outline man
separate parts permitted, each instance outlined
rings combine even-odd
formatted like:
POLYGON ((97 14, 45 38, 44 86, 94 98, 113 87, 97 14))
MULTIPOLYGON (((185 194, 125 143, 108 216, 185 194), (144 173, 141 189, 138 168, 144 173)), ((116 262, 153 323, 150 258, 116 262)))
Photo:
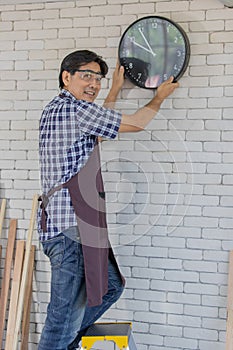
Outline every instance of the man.
POLYGON ((107 65, 103 59, 95 53, 87 50, 80 50, 71 53, 62 60, 59 78, 61 93, 51 101, 44 109, 40 122, 40 156, 41 178, 43 193, 40 198, 41 204, 38 215, 38 229, 44 252, 49 257, 51 265, 51 292, 45 324, 39 344, 39 350, 56 350, 77 349, 82 336, 90 325, 94 323, 120 296, 124 287, 124 279, 120 272, 108 239, 105 210, 104 189, 101 175, 98 142, 98 138, 114 139, 118 132, 136 132, 142 130, 152 119, 159 109, 161 104, 177 87, 179 83, 172 83, 172 77, 157 89, 157 93, 148 104, 131 115, 125 115, 106 107, 115 103, 124 81, 124 68, 117 65, 113 75, 112 85, 103 107, 94 103, 101 87, 102 78, 106 76, 108 69, 107 65))

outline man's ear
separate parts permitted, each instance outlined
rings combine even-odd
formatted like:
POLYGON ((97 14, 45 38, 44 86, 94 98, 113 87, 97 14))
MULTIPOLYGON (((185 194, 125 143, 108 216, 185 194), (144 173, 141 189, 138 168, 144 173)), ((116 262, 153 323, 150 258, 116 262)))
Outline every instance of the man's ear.
POLYGON ((69 72, 64 70, 62 73, 62 80, 64 84, 65 88, 66 87, 69 85, 70 79, 70 74, 69 72))

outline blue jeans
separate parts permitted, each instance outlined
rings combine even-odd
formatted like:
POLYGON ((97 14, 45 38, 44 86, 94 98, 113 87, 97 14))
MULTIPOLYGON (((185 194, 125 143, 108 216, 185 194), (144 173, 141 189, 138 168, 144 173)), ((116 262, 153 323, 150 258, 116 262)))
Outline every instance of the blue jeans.
POLYGON ((61 233, 59 236, 42 243, 44 252, 49 257, 51 265, 51 285, 50 302, 48 306, 46 319, 39 344, 38 350, 60 350, 75 349, 83 331, 97 320, 112 304, 118 300, 123 291, 122 281, 113 264, 109 260, 109 265, 108 270, 109 274, 108 283, 108 292, 104 297, 101 305, 93 307, 88 307, 87 302, 85 286, 84 261, 83 258, 82 247, 80 243, 71 239, 61 233))

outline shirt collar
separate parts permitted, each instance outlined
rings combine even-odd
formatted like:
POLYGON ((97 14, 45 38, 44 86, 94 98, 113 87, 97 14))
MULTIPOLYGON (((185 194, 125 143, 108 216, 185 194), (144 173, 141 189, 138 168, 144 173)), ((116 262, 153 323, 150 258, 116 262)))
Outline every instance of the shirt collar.
POLYGON ((77 100, 74 95, 71 94, 68 90, 64 89, 63 88, 60 92, 59 97, 63 98, 66 97, 67 97, 75 101, 77 101, 77 100))

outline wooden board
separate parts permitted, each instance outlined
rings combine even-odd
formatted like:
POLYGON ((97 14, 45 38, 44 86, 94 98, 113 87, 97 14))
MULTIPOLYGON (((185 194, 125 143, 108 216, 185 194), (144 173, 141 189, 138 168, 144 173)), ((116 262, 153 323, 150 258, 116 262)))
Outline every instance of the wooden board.
POLYGON ((5 214, 6 204, 6 199, 3 199, 1 204, 0 215, 0 238, 1 238, 3 223, 4 218, 5 214))
MULTIPOLYGON (((3 199, 1 204, 0 215, 0 239, 2 235, 2 230, 5 213, 6 205, 6 199, 3 199)), ((1 262, 2 251, 2 247, 0 244, 0 260, 1 262)))
POLYGON ((11 271, 12 262, 14 249, 16 233, 17 220, 13 218, 10 222, 9 232, 6 253, 5 265, 4 269, 4 273, 1 292, 0 307, 0 348, 2 344, 2 343, 5 321, 6 310, 8 301, 8 296, 10 283, 11 271))
POLYGON ((32 288, 33 276, 34 260, 35 252, 35 248, 34 244, 31 248, 30 258, 29 260, 28 279, 27 278, 25 297, 24 308, 22 322, 22 329, 21 346, 21 350, 28 350, 29 329, 30 323, 30 314, 31 306, 32 288))
POLYGON ((27 239, 26 244, 26 248, 24 261, 22 275, 19 297, 17 310, 15 327, 13 340, 12 349, 10 350, 15 350, 17 349, 18 339, 22 317, 23 308, 26 289, 27 278, 28 274, 30 258, 31 246, 32 242, 32 238, 35 222, 36 215, 37 211, 38 201, 38 195, 36 194, 33 198, 32 208, 29 227, 27 239))
POLYGON ((10 299, 9 310, 7 326, 6 341, 5 346, 5 350, 11 350, 12 348, 13 337, 14 333, 16 316, 18 300, 19 293, 21 280, 23 261, 24 256, 25 242, 23 241, 17 241, 14 268, 12 284, 11 289, 11 294, 10 299))

